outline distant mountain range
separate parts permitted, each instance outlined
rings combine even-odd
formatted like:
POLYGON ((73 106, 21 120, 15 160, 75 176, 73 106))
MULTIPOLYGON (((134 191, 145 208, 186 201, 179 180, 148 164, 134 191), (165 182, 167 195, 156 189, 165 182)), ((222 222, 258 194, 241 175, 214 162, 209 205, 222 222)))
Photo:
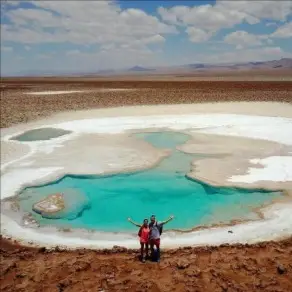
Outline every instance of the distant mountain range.
POLYGON ((189 67, 191 69, 200 69, 208 67, 208 65, 204 64, 189 64, 185 66, 189 67))
POLYGON ((239 68, 243 68, 260 69, 264 69, 283 68, 292 68, 292 59, 290 58, 281 58, 283 59, 263 62, 251 62, 242 64, 238 64, 234 65, 237 66, 239 68))
POLYGON ((155 69, 146 68, 139 66, 135 66, 131 68, 126 71, 133 72, 144 72, 155 71, 155 69))
POLYGON ((55 71, 50 70, 46 71, 35 70, 19 72, 18 74, 14 74, 13 76, 108 76, 142 74, 157 74, 187 74, 204 72, 205 73, 217 71, 215 72, 228 72, 232 71, 236 72, 252 70, 271 70, 288 69, 292 69, 292 58, 283 58, 279 60, 263 61, 256 61, 243 63, 223 64, 213 64, 195 63, 187 64, 179 66, 174 66, 156 67, 148 68, 140 66, 136 66, 129 68, 114 70, 113 69, 92 71, 85 72, 81 72, 55 71))

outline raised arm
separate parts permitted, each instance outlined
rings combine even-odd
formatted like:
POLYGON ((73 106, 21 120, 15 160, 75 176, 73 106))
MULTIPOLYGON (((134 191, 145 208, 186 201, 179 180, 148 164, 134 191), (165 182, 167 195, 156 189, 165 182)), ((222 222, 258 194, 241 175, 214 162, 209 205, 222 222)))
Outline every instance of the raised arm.
POLYGON ((166 220, 161 222, 161 224, 165 224, 171 221, 172 219, 173 221, 174 216, 172 215, 166 220))
POLYGON ((131 220, 131 218, 128 218, 128 221, 134 225, 138 227, 141 227, 142 225, 134 222, 134 221, 131 220))

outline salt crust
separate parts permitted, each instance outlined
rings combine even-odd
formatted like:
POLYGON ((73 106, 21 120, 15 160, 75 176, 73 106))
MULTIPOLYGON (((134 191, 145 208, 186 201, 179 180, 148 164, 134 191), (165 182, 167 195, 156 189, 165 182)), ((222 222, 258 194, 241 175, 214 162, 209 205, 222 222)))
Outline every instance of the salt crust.
MULTIPOLYGON (((128 131, 139 131, 150 128, 207 133, 268 140, 292 146, 292 118, 255 116, 228 114, 199 114, 197 115, 181 115, 126 117, 91 119, 76 120, 56 124, 46 125, 72 131, 74 133, 50 141, 32 142, 25 143, 31 147, 30 152, 24 156, 27 158, 37 152, 50 153, 56 147, 62 147, 62 143, 68 139, 73 139, 81 133, 90 133, 109 134, 124 133, 128 131)), ((277 203, 264 209, 265 220, 243 223, 232 227, 233 233, 228 233, 229 227, 220 227, 186 233, 165 232, 163 242, 165 247, 230 243, 241 242, 255 242, 283 237, 292 234, 292 203, 281 204, 277 203)), ((82 247, 101 248, 110 247, 117 244, 135 248, 137 244, 133 235, 127 234, 116 234, 93 232, 84 236, 84 231, 75 231, 68 235, 58 232, 53 228, 28 229, 21 226, 9 217, 1 214, 1 233, 6 236, 10 236, 25 243, 32 242, 37 245, 53 246, 58 245, 63 245, 69 248, 82 247), (77 234, 82 232, 82 238, 77 234)), ((49 176, 62 169, 62 167, 51 167, 34 169, 27 167, 19 168, 15 167, 24 157, 10 161, 1 167, 2 172, 1 183, 1 198, 12 196, 16 194, 22 186, 28 182, 40 183, 49 176)), ((292 156, 272 156, 264 159, 250 161, 256 164, 260 163, 264 168, 250 168, 245 175, 231 177, 232 181, 254 182, 258 180, 268 180, 283 181, 292 180, 292 156)), ((1 140, 8 141, 11 135, 7 135, 1 140)))

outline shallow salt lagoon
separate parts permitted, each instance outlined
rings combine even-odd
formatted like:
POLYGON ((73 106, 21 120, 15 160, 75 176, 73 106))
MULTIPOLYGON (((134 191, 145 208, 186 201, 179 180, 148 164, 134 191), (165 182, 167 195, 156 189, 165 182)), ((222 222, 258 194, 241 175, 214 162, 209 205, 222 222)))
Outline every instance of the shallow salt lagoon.
MULTIPOLYGON (((201 182, 188 179, 186 175, 190 168, 191 161, 197 156, 176 150, 176 146, 183 144, 189 139, 188 135, 172 132, 157 132, 155 133, 146 133, 134 134, 137 138, 142 139, 150 143, 155 147, 172 149, 170 156, 164 159, 155 167, 148 170, 131 173, 102 176, 66 176, 58 181, 41 186, 26 188, 19 196, 20 209, 25 212, 32 212, 32 205, 50 194, 72 189, 79 192, 88 203, 82 211, 76 207, 72 210, 78 210, 78 214, 73 214, 69 212, 64 212, 65 216, 59 219, 47 219, 38 214, 33 212, 33 216, 38 220, 41 226, 52 225, 62 228, 81 228, 112 232, 131 232, 136 228, 127 222, 127 217, 131 217, 135 221, 140 222, 154 214, 162 221, 172 214, 176 217, 168 226, 169 229, 189 230, 195 227, 221 223, 228 223, 232 220, 258 219, 258 214, 252 210, 264 205, 281 196, 281 192, 272 192, 261 190, 254 190, 212 187, 201 182)), ((199 159, 205 159, 201 155, 199 159)))
POLYGON ((60 137, 61 136, 72 133, 71 131, 61 129, 51 128, 41 128, 39 129, 35 129, 27 131, 19 135, 12 137, 11 140, 14 140, 22 142, 42 141, 60 137))

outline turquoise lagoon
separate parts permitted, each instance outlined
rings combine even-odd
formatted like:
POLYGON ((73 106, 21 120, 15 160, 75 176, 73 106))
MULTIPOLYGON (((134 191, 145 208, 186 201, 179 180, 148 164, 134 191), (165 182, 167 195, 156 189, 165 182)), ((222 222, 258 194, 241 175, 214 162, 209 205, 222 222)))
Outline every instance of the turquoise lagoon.
MULTIPOLYGON (((129 216, 135 221, 140 222, 154 213, 160 221, 172 214, 176 217, 168 226, 169 229, 180 229, 185 230, 200 226, 205 226, 220 223, 227 223, 234 219, 257 219, 257 214, 251 210, 265 204, 282 195, 281 192, 272 192, 261 190, 240 189, 223 187, 213 187, 199 181, 189 179, 184 175, 189 171, 191 160, 196 159, 196 155, 188 154, 176 150, 176 146, 185 143, 189 138, 186 134, 172 132, 136 133, 135 135, 138 139, 143 139, 156 147, 172 149, 172 154, 155 167, 147 170, 130 173, 101 176, 66 176, 57 181, 41 186, 27 188, 20 194, 19 199, 21 209, 26 212, 31 212, 33 204, 48 195, 57 192, 73 189, 84 196, 84 210, 75 214, 69 214, 59 219, 47 219, 33 212, 34 217, 39 221, 41 226, 52 225, 64 228, 81 228, 112 232, 127 232, 136 229, 126 221, 129 216)), ((203 159, 207 156, 197 156, 197 158, 203 159)))
POLYGON ((35 129, 27 131, 19 135, 12 137, 11 140, 15 140, 17 141, 24 142, 39 141, 48 140, 72 133, 71 131, 63 130, 64 129, 50 128, 38 128, 40 129, 35 129))

